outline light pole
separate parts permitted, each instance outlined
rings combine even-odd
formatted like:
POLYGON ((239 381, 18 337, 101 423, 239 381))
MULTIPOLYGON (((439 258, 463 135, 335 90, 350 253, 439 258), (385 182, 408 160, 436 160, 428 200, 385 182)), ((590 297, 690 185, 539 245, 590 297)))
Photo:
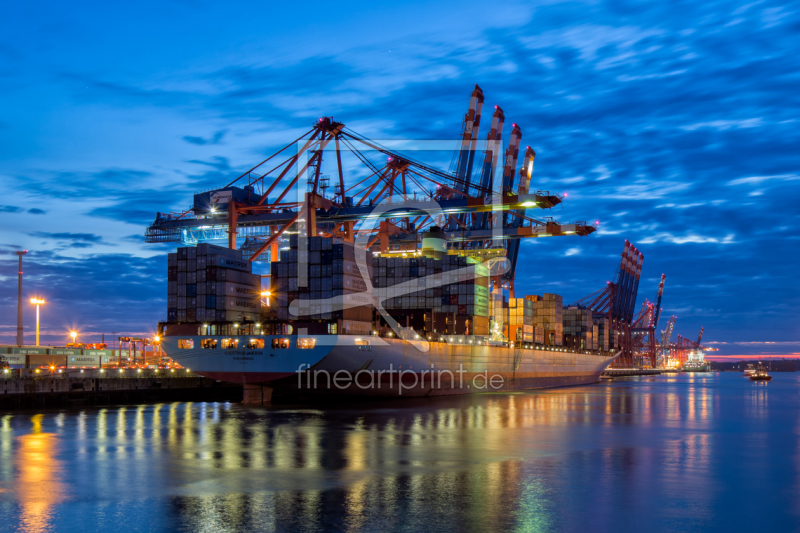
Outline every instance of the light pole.
POLYGON ((38 347, 40 343, 39 341, 40 335, 40 305, 45 304, 45 300, 37 298, 31 298, 30 303, 36 305, 36 346, 38 347))
POLYGON ((73 330, 73 331, 70 332, 70 336, 72 337, 72 342, 73 346, 75 344, 75 340, 77 336, 77 332, 73 330))
POLYGON ((23 255, 27 254, 27 250, 23 250, 15 252, 19 256, 18 279, 18 304, 17 327, 17 346, 23 346, 23 324, 22 301, 22 283, 23 279, 22 260, 23 255))

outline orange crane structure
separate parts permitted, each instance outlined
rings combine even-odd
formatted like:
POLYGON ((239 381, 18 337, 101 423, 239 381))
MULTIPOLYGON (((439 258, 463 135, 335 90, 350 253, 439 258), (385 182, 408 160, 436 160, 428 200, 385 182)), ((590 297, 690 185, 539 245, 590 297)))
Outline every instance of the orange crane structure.
POLYGON ((549 217, 535 218, 528 214, 531 209, 549 209, 563 202, 563 196, 549 191, 530 190, 535 152, 530 146, 525 149, 521 168, 516 169, 523 130, 513 123, 502 167, 498 167, 505 116, 500 106, 495 106, 483 151, 477 150, 484 96, 480 87, 475 84, 463 122, 456 155, 455 172, 445 171, 357 133, 331 117, 320 117, 310 129, 221 188, 196 194, 191 209, 173 213, 159 213, 144 235, 146 242, 178 242, 189 245, 226 238, 229 248, 241 248, 248 261, 279 261, 279 247, 288 234, 336 236, 353 243, 357 236, 367 236, 367 248, 382 254, 417 252, 421 246, 423 232, 434 226, 444 229, 449 253, 489 258, 506 257, 505 267, 493 274, 495 290, 506 287, 513 296, 518 253, 521 239, 560 236, 587 236, 597 229, 584 221, 563 224, 549 217), (480 159, 479 170, 473 180, 473 166, 480 159), (333 175, 333 195, 326 192, 333 175))

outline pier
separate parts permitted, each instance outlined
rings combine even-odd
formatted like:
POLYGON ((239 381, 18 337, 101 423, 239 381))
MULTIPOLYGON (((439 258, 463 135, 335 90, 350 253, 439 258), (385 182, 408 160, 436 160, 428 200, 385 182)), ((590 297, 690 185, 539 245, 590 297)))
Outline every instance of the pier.
POLYGON ((6 372, 0 380, 0 409, 15 409, 86 405, 101 405, 169 401, 241 401, 243 392, 240 385, 220 382, 188 373, 182 375, 163 371, 157 372, 150 370, 118 372, 87 370, 83 374, 23 375, 19 376, 6 372))
POLYGON ((660 375, 664 372, 662 369, 652 368, 608 368, 601 373, 601 379, 605 379, 617 377, 660 375))

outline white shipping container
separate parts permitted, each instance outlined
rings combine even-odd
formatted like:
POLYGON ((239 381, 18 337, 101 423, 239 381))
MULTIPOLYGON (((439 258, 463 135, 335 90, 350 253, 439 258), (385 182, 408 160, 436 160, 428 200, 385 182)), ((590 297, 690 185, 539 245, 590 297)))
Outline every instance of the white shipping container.
POLYGON ((216 295, 233 296, 239 298, 260 298, 260 287, 259 287, 226 281, 224 282, 217 282, 216 287, 216 295))
POLYGON ((358 291, 366 291, 368 287, 366 282, 359 276, 355 276, 344 274, 342 274, 342 288, 344 289, 358 291))
POLYGON ((372 328, 372 322, 362 322, 350 320, 342 320, 342 330, 341 334, 352 335, 370 335, 372 328))
POLYGON ((237 297, 217 295, 216 300, 216 310, 223 310, 246 311, 255 313, 259 313, 261 308, 261 302, 260 298, 237 297))
POLYGON ((360 292, 354 293, 347 293, 343 294, 342 298, 344 303, 349 306, 359 306, 372 305, 372 296, 370 293, 360 292))
POLYGON ((251 273, 252 262, 225 256, 218 254, 211 254, 207 256, 207 265, 210 266, 218 267, 251 273))
POLYGON ((219 273, 218 271, 217 282, 222 281, 238 283, 252 286, 261 287, 261 279, 260 275, 236 270, 231 270, 227 269, 224 274, 224 279, 220 279, 219 273))
POLYGON ((242 259, 242 251, 238 249, 234 249, 206 243, 200 243, 196 248, 198 256, 205 256, 211 254, 216 254, 229 257, 236 259, 242 259))

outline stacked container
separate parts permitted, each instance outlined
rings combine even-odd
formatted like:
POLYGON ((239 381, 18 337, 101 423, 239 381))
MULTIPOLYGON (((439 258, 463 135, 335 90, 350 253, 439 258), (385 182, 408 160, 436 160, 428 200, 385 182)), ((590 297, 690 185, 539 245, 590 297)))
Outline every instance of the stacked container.
POLYGON ((372 270, 372 254, 338 238, 314 237, 299 239, 296 234, 289 237, 289 249, 281 250, 280 261, 272 263, 272 288, 278 320, 325 320, 337 324, 336 332, 343 334, 368 334, 372 331, 373 305, 368 279, 372 270), (356 261, 356 253, 365 253, 366 259, 367 281, 363 276, 356 261), (298 317, 292 314, 288 308, 294 300, 298 301, 298 317), (346 308, 342 309, 332 303, 337 297, 341 297, 346 308))
POLYGON ((536 328, 541 328, 543 344, 554 346, 563 346, 563 299, 561 295, 545 293, 542 297, 534 295, 525 297, 533 302, 534 322, 534 341, 536 336, 536 328))
POLYGON ((168 255, 168 305, 167 322, 179 323, 253 321, 259 319, 261 308, 261 276, 251 273, 251 262, 243 260, 241 251, 203 243, 195 247, 181 247, 174 253, 168 255))
POLYGON ((509 321, 509 331, 507 335, 507 339, 519 342, 534 343, 534 302, 525 298, 511 298, 508 303, 509 321))
POLYGON ((602 318, 594 318, 593 323, 597 329, 595 333, 596 345, 597 345, 596 350, 608 351, 610 347, 613 347, 613 343, 611 337, 611 332, 609 328, 609 320, 606 316, 602 318))
POLYGON ((592 311, 589 309, 575 307, 571 307, 564 310, 563 321, 564 319, 564 334, 570 338, 567 344, 570 348, 590 350, 596 349, 594 333, 595 327, 593 323, 592 311))
MULTIPOLYGON (((409 257, 395 256, 373 258, 373 282, 375 293, 389 313, 395 318, 432 313, 448 317, 457 334, 488 335, 489 312, 488 269, 481 264, 477 264, 465 257, 444 254, 440 259, 413 254, 409 257)), ((441 325, 443 331, 447 328, 441 325)))

